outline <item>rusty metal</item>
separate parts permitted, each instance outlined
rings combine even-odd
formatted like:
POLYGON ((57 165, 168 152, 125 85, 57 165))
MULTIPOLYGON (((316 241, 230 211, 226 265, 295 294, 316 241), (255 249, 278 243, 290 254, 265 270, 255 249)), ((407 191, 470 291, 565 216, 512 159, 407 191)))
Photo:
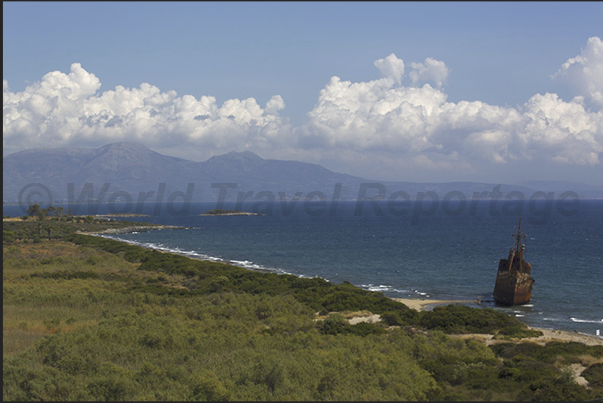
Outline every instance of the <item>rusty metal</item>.
POLYGON ((515 244, 510 250, 509 255, 507 259, 500 259, 498 269, 495 286, 493 294, 495 302, 504 305, 516 305, 525 304, 529 302, 531 298, 531 293, 535 280, 531 276, 532 265, 525 261, 523 256, 525 247, 521 240, 526 236, 521 234, 521 217, 517 234, 512 236, 515 237, 515 244))

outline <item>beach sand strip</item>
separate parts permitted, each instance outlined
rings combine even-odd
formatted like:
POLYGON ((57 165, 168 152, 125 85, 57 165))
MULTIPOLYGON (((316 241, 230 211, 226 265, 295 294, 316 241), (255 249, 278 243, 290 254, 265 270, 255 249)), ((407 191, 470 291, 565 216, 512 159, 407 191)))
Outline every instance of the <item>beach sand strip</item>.
MULTIPOLYGON (((561 330, 557 330, 529 327, 530 329, 542 331, 543 335, 539 337, 522 338, 521 341, 530 341, 538 344, 543 345, 551 341, 570 342, 570 341, 582 343, 588 345, 603 345, 603 338, 586 334, 561 330)), ((429 307, 446 304, 453 304, 460 303, 467 304, 471 303, 478 305, 477 300, 439 300, 413 299, 391 298, 396 301, 401 302, 413 310, 421 311, 429 307)), ((468 338, 485 341, 487 345, 503 342, 508 342, 508 340, 494 340, 493 335, 485 334, 465 334, 461 335, 450 335, 461 338, 468 338)))

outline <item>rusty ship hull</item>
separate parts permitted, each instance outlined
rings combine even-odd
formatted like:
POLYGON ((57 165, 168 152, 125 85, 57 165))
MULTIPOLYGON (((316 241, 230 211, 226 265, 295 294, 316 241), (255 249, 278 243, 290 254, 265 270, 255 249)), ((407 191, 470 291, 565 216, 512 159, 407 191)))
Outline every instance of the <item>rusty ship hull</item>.
POLYGON ((493 296, 496 303, 504 305, 519 305, 528 303, 531 299, 531 294, 535 281, 531 276, 532 265, 524 260, 523 253, 526 246, 521 244, 521 219, 520 219, 518 232, 516 236, 515 245, 511 248, 507 259, 500 259, 493 296))
MULTIPOLYGON (((528 303, 531 299, 531 294, 533 287, 534 279, 529 276, 531 275, 524 273, 513 273, 506 271, 498 273, 496 280, 495 288, 493 293, 495 301, 500 304, 507 305, 519 305, 528 303)), ((501 261, 507 262, 504 259, 501 261)))

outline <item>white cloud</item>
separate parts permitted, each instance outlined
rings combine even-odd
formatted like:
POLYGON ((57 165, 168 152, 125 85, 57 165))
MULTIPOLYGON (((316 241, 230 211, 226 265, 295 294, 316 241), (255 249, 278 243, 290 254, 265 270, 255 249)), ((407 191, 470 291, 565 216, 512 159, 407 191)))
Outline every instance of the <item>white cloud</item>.
POLYGON ((145 83, 136 88, 117 87, 103 92, 98 78, 74 62, 69 73, 51 72, 22 92, 11 93, 7 80, 3 80, 3 141, 6 153, 40 146, 97 146, 116 141, 138 141, 158 151, 168 150, 171 155, 200 160, 226 151, 249 149, 269 158, 299 159, 325 164, 334 169, 351 172, 359 163, 368 166, 355 174, 379 179, 399 170, 421 169, 447 175, 456 170, 476 174, 493 166, 513 166, 515 162, 530 161, 553 166, 600 166, 603 150, 603 116, 601 95, 603 91, 603 45, 599 37, 590 38, 582 54, 564 63, 554 79, 573 86, 577 96, 568 102, 551 93, 534 95, 522 106, 515 108, 492 105, 479 101, 449 102, 442 88, 450 71, 443 62, 430 58, 421 63, 411 63, 410 86, 402 85, 405 63, 393 54, 373 62, 383 77, 372 81, 354 82, 333 76, 320 92, 316 104, 307 115, 307 123, 294 129, 280 113, 286 106, 280 94, 269 98, 263 109, 254 98, 228 100, 219 106, 213 96, 178 95, 175 91, 162 92, 155 86, 145 83))
POLYGON ((394 53, 392 53, 383 59, 379 59, 374 62, 374 64, 380 71, 383 76, 384 77, 392 79, 395 83, 400 84, 402 78, 404 74, 405 65, 402 59, 398 59, 394 53))
POLYGON ((525 142, 530 145, 533 150, 546 153, 552 159, 559 162, 581 165, 596 165, 600 163, 599 156, 603 151, 603 112, 594 113, 586 111, 583 105, 577 102, 564 102, 555 94, 548 93, 544 95, 536 94, 524 105, 524 118, 525 122, 521 133, 525 142))
POLYGON ((589 38, 586 46, 578 56, 568 59, 552 77, 557 81, 568 86, 573 93, 577 95, 586 97, 599 107, 603 107, 603 41, 597 37, 589 38))
POLYGON ((434 83, 438 88, 443 86, 445 83, 450 71, 443 61, 439 61, 433 58, 427 57, 424 63, 411 63, 412 70, 409 74, 413 85, 430 82, 434 83))
MULTIPOLYGON (((415 161, 418 167, 431 166, 449 169, 455 164, 465 170, 468 165, 501 164, 519 160, 538 160, 542 162, 592 166, 600 164, 600 155, 603 151, 603 112, 589 112, 579 97, 565 103, 555 94, 535 95, 521 108, 495 106, 478 101, 447 102, 447 96, 440 88, 447 78, 448 70, 444 63, 428 57, 424 63, 410 63, 413 70, 409 75, 413 85, 426 81, 434 82, 437 88, 428 84, 410 87, 396 86, 389 76, 375 81, 353 83, 334 76, 321 92, 315 106, 308 114, 309 122, 299 132, 301 146, 320 152, 323 148, 345 149, 360 153, 373 153, 382 159, 384 155, 394 155, 406 163, 410 160, 415 161)), ((589 95, 594 98, 602 75, 591 74, 598 65, 596 57, 600 40, 590 38, 583 61, 590 69, 582 68, 580 78, 590 90, 589 95)), ((374 63, 383 72, 386 58, 374 63)))
POLYGON ((285 107, 285 103, 283 99, 280 95, 274 95, 266 104, 265 109, 266 113, 273 115, 278 115, 278 111, 284 109, 285 107))
POLYGON ((274 137, 282 130, 289 130, 288 126, 277 113, 285 107, 282 97, 276 95, 267 102, 266 110, 262 109, 254 98, 226 100, 220 107, 213 96, 203 96, 198 99, 190 95, 178 97, 175 91, 162 92, 156 87, 146 83, 141 84, 139 88, 125 88, 119 85, 115 89, 97 93, 101 85, 97 77, 83 69, 79 63, 73 63, 69 75, 57 71, 46 74, 39 83, 29 86, 23 92, 11 93, 7 81, 3 81, 3 138, 5 147, 10 151, 39 146, 59 146, 80 143, 101 145, 114 141, 141 141, 150 147, 165 147, 170 143, 179 142, 185 148, 201 146, 227 150, 266 145, 265 136, 274 137))

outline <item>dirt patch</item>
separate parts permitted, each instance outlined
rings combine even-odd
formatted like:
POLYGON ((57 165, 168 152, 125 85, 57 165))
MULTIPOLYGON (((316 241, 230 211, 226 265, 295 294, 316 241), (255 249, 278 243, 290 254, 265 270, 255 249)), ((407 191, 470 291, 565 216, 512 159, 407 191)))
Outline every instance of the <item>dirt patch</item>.
POLYGON ((577 364, 571 364, 569 367, 572 371, 574 375, 574 379, 576 383, 582 386, 588 387, 589 384, 587 380, 581 376, 582 372, 588 368, 579 363, 575 363, 577 364))
POLYGON ((376 314, 372 314, 374 315, 367 316, 363 316, 353 317, 349 319, 349 324, 353 325, 364 322, 369 323, 376 323, 380 321, 380 315, 376 314))

